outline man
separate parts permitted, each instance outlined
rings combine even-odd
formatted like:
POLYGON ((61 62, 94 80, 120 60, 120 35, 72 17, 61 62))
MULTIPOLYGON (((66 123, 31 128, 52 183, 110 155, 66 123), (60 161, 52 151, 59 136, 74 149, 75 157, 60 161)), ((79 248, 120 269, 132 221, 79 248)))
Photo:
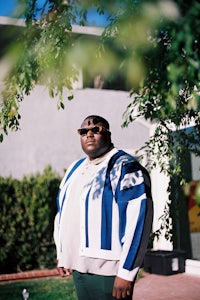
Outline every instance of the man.
POLYGON ((60 275, 64 277, 73 274, 78 300, 99 300, 122 299, 132 299, 133 287, 136 276, 143 260, 148 241, 152 220, 152 204, 149 174, 131 155, 115 148, 111 140, 111 134, 109 130, 109 124, 103 117, 93 115, 87 117, 83 122, 78 132, 80 134, 81 146, 87 157, 77 161, 69 167, 61 183, 57 199, 58 207, 58 212, 55 219, 54 237, 57 250, 57 265, 60 275))

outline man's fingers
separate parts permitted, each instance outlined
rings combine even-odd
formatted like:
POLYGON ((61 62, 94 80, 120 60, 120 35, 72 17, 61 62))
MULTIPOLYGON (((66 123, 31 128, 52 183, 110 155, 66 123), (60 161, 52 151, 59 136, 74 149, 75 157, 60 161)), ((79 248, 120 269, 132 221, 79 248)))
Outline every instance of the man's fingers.
POLYGON ((123 290, 119 289, 121 290, 114 290, 113 293, 113 297, 117 299, 125 299, 131 295, 131 294, 130 290, 123 290))
POLYGON ((71 275, 72 274, 72 270, 63 268, 64 267, 59 267, 57 268, 59 273, 61 277, 66 277, 71 275))
POLYGON ((113 288, 113 297, 117 299, 125 299, 130 296, 132 295, 132 291, 133 287, 132 282, 125 280, 119 277, 116 277, 115 280, 113 288))

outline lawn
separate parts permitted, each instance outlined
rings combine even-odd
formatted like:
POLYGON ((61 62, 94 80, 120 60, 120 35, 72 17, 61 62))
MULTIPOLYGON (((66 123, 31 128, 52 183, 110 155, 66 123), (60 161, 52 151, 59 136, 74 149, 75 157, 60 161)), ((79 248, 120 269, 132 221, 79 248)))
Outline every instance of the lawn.
POLYGON ((0 300, 18 300, 23 299, 22 292, 25 287, 29 292, 29 296, 28 300, 58 300, 62 299, 69 300, 77 300, 74 286, 72 278, 60 278, 56 279, 47 279, 28 281, 22 282, 18 282, 6 284, 0 284, 0 300))
MULTIPOLYGON (((0 284, 0 300, 23 300, 22 293, 23 289, 27 289, 29 292, 29 296, 28 300, 62 300, 60 299, 69 300, 77 300, 76 294, 72 277, 68 278, 46 279, 27 281, 23 282, 19 282, 4 284, 0 284)), ((142 276, 142 270, 140 270, 138 274, 137 279, 138 281, 142 276)))

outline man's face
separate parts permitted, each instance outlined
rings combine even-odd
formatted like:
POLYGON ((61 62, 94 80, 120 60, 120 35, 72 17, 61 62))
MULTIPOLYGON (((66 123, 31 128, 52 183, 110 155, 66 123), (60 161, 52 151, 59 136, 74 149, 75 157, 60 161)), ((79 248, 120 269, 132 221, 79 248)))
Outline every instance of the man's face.
POLYGON ((84 121, 81 126, 81 129, 89 129, 93 128, 97 126, 102 126, 103 130, 100 132, 96 133, 89 130, 85 134, 81 135, 81 145, 84 152, 88 155, 91 160, 96 158, 99 157, 111 149, 111 136, 109 131, 105 129, 105 126, 101 123, 93 123, 93 119, 89 118, 84 121))

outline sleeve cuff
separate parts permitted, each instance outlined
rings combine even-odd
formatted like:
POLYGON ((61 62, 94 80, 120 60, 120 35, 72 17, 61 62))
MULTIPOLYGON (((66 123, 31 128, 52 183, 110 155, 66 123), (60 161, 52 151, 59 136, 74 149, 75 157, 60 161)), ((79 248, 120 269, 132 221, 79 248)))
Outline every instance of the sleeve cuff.
POLYGON ((136 268, 131 271, 121 268, 119 268, 119 270, 117 276, 126 280, 130 281, 134 281, 136 277, 139 270, 139 267, 136 268))

